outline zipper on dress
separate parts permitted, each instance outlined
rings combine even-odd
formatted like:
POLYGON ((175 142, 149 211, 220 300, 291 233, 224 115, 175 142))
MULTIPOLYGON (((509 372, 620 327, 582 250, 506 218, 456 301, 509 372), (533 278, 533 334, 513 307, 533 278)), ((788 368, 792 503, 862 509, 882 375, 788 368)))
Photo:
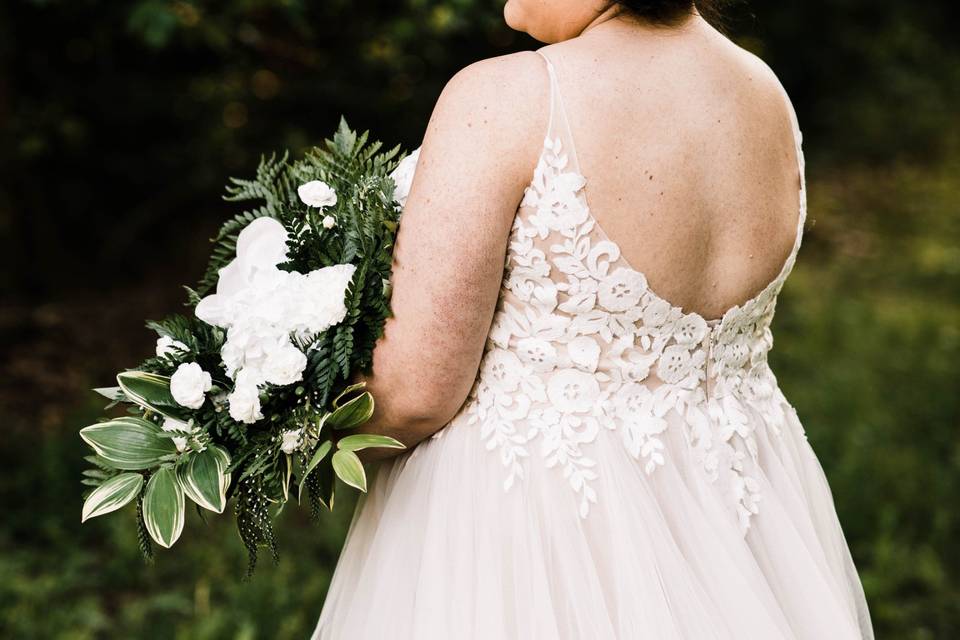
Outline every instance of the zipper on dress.
POLYGON ((711 379, 710 366, 712 359, 712 351, 714 339, 713 336, 713 329, 712 327, 708 329, 707 338, 707 351, 705 363, 705 378, 704 382, 705 398, 708 402, 710 399, 710 390, 711 379))

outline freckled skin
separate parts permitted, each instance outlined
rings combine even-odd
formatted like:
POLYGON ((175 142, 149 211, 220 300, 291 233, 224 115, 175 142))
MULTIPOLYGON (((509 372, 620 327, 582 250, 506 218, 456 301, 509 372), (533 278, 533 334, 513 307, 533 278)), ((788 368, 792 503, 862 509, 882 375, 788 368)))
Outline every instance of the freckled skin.
MULTIPOLYGON (((797 168, 789 119, 776 78, 762 62, 732 44, 695 14, 677 27, 653 27, 622 16, 599 0, 509 0, 503 9, 507 24, 544 42, 555 65, 594 216, 619 245, 629 263, 646 274, 653 290, 673 303, 711 317, 754 294, 776 275, 792 245, 797 217, 797 168)), ((364 378, 376 400, 376 413, 362 431, 392 435, 411 447, 445 425, 464 402, 475 377, 495 309, 513 216, 536 163, 548 123, 549 85, 543 59, 530 51, 477 62, 458 73, 446 86, 431 116, 397 241, 393 281, 393 313, 375 350, 373 374, 364 378)), ((360 453, 366 461, 398 454, 397 450, 373 449, 360 453)))

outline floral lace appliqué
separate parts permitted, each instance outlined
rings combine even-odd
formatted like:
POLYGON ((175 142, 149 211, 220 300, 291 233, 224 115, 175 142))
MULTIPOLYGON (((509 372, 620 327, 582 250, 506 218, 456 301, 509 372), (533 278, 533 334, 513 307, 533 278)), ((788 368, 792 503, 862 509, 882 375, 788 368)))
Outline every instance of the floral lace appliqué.
POLYGON ((765 360, 773 341, 769 329, 781 277, 748 303, 730 310, 721 320, 709 321, 671 305, 650 290, 645 277, 622 259, 618 245, 608 239, 591 214, 584 195, 585 179, 572 165, 560 137, 547 137, 531 183, 527 188, 511 232, 503 289, 481 367, 463 415, 476 426, 487 449, 497 454, 506 471, 503 488, 509 490, 522 480, 531 458, 539 458, 547 468, 556 468, 578 497, 579 515, 585 518, 598 497, 594 484, 603 470, 591 455, 591 445, 603 430, 618 432, 625 450, 650 474, 669 462, 664 436, 672 422, 682 426, 687 441, 707 477, 728 495, 744 532, 759 509, 761 483, 756 479, 757 447, 750 412, 758 414, 766 425, 781 425, 787 405, 765 360))

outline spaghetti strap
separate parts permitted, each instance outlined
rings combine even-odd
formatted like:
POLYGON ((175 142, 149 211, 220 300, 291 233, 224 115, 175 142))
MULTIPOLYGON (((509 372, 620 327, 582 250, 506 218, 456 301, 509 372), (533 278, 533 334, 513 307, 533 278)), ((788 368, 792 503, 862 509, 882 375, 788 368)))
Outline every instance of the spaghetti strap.
POLYGON ((791 260, 796 257, 801 244, 807 211, 807 196, 805 170, 805 159, 802 145, 803 137, 792 101, 783 85, 778 82, 782 96, 787 106, 795 148, 796 161, 799 175, 799 208, 795 242, 791 256, 791 260))
POLYGON ((563 146, 568 157, 569 165, 571 170, 580 171, 573 136, 566 113, 555 67, 549 57, 540 49, 534 51, 543 58, 546 64, 550 86, 550 111, 546 137, 548 140, 559 141, 563 146))

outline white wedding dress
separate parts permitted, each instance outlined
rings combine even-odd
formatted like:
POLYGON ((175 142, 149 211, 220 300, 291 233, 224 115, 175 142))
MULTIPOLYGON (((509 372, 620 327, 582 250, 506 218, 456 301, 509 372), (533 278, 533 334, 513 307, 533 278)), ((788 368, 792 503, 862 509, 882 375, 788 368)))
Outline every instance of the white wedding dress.
POLYGON ((437 639, 848 640, 874 637, 863 592, 835 512, 829 487, 793 407, 787 402, 767 361, 775 303, 800 248, 806 205, 800 131, 790 105, 800 171, 800 209, 794 246, 779 275, 752 299, 712 321, 680 309, 656 295, 592 217, 552 65, 547 61, 552 90, 550 126, 536 171, 515 217, 498 308, 475 385, 466 403, 448 426, 409 452, 381 463, 357 508, 314 635, 318 639, 437 639))

